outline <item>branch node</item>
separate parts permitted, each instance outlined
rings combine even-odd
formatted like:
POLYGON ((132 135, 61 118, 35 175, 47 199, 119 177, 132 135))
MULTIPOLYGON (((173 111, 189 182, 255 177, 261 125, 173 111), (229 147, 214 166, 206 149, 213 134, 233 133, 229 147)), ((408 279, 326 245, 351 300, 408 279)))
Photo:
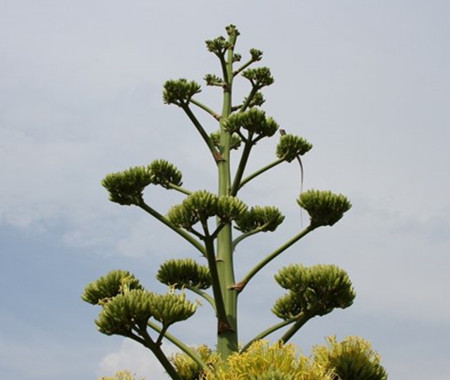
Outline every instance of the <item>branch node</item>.
POLYGON ((220 335, 227 332, 231 332, 234 331, 228 322, 229 321, 225 321, 219 320, 218 323, 218 335, 220 335))
POLYGON ((247 283, 242 281, 234 284, 228 288, 231 290, 235 290, 239 293, 243 290, 247 283))

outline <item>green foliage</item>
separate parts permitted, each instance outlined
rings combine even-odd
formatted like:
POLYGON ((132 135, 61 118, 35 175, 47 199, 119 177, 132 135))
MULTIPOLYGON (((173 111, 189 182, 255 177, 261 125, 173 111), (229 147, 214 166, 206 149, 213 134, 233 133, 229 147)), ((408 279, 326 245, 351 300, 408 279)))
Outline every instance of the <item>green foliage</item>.
POLYGON ((341 194, 337 195, 329 191, 309 190, 302 193, 297 201, 299 205, 307 211, 311 218, 311 224, 314 228, 321 226, 331 226, 333 225, 342 218, 343 214, 351 208, 351 204, 346 197, 341 194))
POLYGON ((276 154, 278 158, 281 158, 288 162, 290 162, 299 156, 303 155, 312 149, 312 145, 305 139, 301 137, 290 134, 285 134, 287 135, 282 135, 276 149, 276 154))
POLYGON ((82 299, 87 302, 95 305, 99 304, 100 305, 104 304, 118 295, 134 289, 144 289, 134 275, 127 271, 119 270, 113 270, 106 275, 91 283, 86 287, 82 295, 82 299))
POLYGON ((188 258, 186 259, 175 259, 169 260, 162 264, 156 276, 157 279, 162 283, 177 289, 182 289, 185 287, 189 287, 199 289, 208 289, 211 285, 211 279, 209 267, 200 265, 192 259, 188 258))
POLYGON ((339 268, 333 265, 316 265, 308 268, 300 264, 292 264, 281 269, 275 276, 276 281, 284 288, 289 291, 286 295, 278 299, 272 309, 275 315, 285 320, 297 317, 300 315, 306 315, 312 317, 317 315, 321 316, 330 312, 335 308, 347 308, 352 304, 355 296, 351 282, 346 272, 339 268))
POLYGON ((338 343, 335 336, 328 338, 328 346, 316 346, 313 350, 313 354, 315 362, 324 367, 332 370, 333 374, 332 380, 387 380, 387 372, 380 363, 380 356, 371 347, 370 342, 358 337, 349 337, 338 343))

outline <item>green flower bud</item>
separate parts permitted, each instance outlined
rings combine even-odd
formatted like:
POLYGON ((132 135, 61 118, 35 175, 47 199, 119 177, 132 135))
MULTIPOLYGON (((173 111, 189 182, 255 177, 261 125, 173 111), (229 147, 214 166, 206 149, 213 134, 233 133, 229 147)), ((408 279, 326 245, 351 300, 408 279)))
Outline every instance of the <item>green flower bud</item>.
POLYGON ((284 217, 279 210, 275 207, 266 206, 266 207, 255 206, 245 213, 241 217, 236 220, 237 229, 243 232, 250 232, 262 228, 261 232, 273 231, 284 221, 284 217))
POLYGON ((235 25, 231 24, 225 28, 227 32, 227 33, 230 37, 232 36, 237 37, 241 34, 240 33, 236 27, 235 25))
POLYGON ((164 84, 163 99, 164 103, 169 104, 175 104, 179 106, 184 106, 188 104, 193 96, 201 91, 201 86, 194 81, 188 82, 186 79, 182 78, 178 80, 169 80, 164 84))
POLYGON ((347 273, 338 267, 333 265, 317 265, 307 268, 300 264, 293 264, 281 269, 275 276, 276 281, 284 288, 289 290, 288 294, 277 301, 274 307, 276 315, 291 315, 286 318, 290 318, 300 312, 316 315, 324 315, 330 312, 335 308, 348 308, 353 302, 355 295, 352 285, 347 273))
MULTIPOLYGON (((242 142, 240 137, 235 133, 231 135, 230 145, 230 149, 235 150, 236 150, 240 147, 241 143, 242 142)), ((210 134, 210 137, 215 147, 220 150, 221 145, 220 144, 220 131, 217 131, 210 134)))
POLYGON ((182 173, 172 164, 165 160, 154 160, 148 167, 149 171, 151 174, 151 178, 152 184, 156 184, 168 188, 168 184, 172 184, 178 186, 182 186, 182 173))
POLYGON ((204 78, 206 85, 211 86, 219 86, 223 85, 223 80, 219 77, 213 74, 206 74, 204 78))
POLYGON ((221 196, 218 200, 217 215, 220 217, 221 221, 226 223, 236 219, 242 217, 247 210, 247 206, 243 202, 236 198, 232 196, 221 196))
POLYGON ((268 137, 273 136, 278 129, 278 124, 271 118, 266 118, 264 111, 254 108, 253 108, 245 112, 233 114, 229 116, 224 125, 225 129, 231 133, 238 132, 242 128, 250 132, 250 133, 254 133, 263 137, 268 137))
POLYGON ((298 204, 307 211, 311 218, 311 226, 316 227, 329 225, 330 227, 342 218, 343 214, 351 208, 351 204, 345 196, 341 194, 337 195, 329 191, 308 190, 300 195, 297 201, 298 204))
POLYGON ((215 195, 205 190, 198 191, 191 194, 179 205, 174 206, 168 211, 167 217, 171 223, 181 228, 189 229, 198 222, 201 221, 205 222, 208 218, 217 215, 218 197, 215 195))
POLYGON ((143 191, 145 187, 152 183, 152 177, 148 168, 142 167, 134 167, 122 172, 108 174, 101 183, 107 190, 109 194, 109 199, 114 202, 124 205, 137 205, 142 198, 143 191))
MULTIPOLYGON (((252 97, 248 105, 249 108, 258 107, 262 106, 265 102, 265 100, 263 94, 260 92, 256 92, 252 97)), ((244 98, 244 105, 247 101, 247 98, 248 97, 244 98)))
POLYGON ((282 158, 288 162, 290 162, 300 155, 301 156, 308 152, 312 148, 312 144, 311 144, 305 139, 301 137, 290 134, 285 134, 287 135, 282 135, 276 149, 276 154, 278 158, 282 158))
POLYGON ((174 323, 185 320, 192 316, 196 312, 197 305, 187 300, 184 294, 167 293, 163 295, 156 295, 153 305, 153 317, 165 326, 168 326, 174 323))
POLYGON ((241 61, 242 57, 242 55, 238 53, 234 53, 233 56, 233 62, 237 62, 241 61))
POLYGON ((274 305, 271 310, 276 316, 284 320, 288 320, 289 319, 298 317, 301 313, 305 311, 306 305, 302 302, 302 298, 292 292, 290 292, 277 299, 274 305))
POLYGON ((258 89, 260 89, 264 87, 269 86, 274 83, 274 78, 272 77, 270 69, 267 67, 262 67, 260 68, 248 69, 241 74, 252 83, 252 85, 258 89))
POLYGON ((148 321, 153 315, 153 307, 157 294, 140 289, 135 289, 127 293, 118 295, 106 304, 105 304, 96 321, 99 331, 107 335, 111 335, 115 334, 127 336, 131 334, 132 329, 136 326, 141 329, 146 327, 148 321))
POLYGON ((260 61, 262 58, 263 52, 261 50, 255 49, 250 49, 250 53, 251 55, 252 61, 260 61))
POLYGON ((211 285, 211 280, 209 267, 200 265, 192 259, 188 258, 189 259, 175 259, 169 260, 162 264, 156 276, 157 279, 162 283, 177 289, 181 289, 186 286, 193 287, 199 289, 208 289, 211 285))
POLYGON ((119 270, 114 270, 86 286, 81 298, 85 301, 92 304, 104 304, 113 298, 120 294, 124 294, 128 291, 136 289, 144 289, 134 275, 127 271, 119 270))
POLYGON ((205 41, 206 46, 208 51, 213 53, 219 56, 223 56, 223 55, 229 47, 229 42, 222 36, 220 36, 213 40, 209 40, 205 41))

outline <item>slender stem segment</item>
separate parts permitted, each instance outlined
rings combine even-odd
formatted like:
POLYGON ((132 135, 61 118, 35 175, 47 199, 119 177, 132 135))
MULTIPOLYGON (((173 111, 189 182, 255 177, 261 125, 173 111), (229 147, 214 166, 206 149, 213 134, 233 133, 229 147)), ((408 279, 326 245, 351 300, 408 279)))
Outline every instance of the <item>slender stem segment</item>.
POLYGON ((217 120, 221 119, 220 118, 220 115, 215 112, 211 109, 202 103, 192 98, 190 99, 190 103, 191 103, 197 106, 202 109, 206 112, 212 116, 217 120))
POLYGON ((281 342, 286 343, 308 320, 312 318, 312 315, 308 314, 309 313, 304 314, 302 313, 297 319, 297 320, 280 339, 281 342))
POLYGON ((244 290, 243 289, 254 276, 266 265, 295 243, 314 229, 313 227, 309 226, 282 245, 277 249, 261 261, 253 268, 249 271, 243 279, 237 284, 236 283, 234 287, 240 291, 244 290))
POLYGON ((265 224, 260 227, 248 232, 244 233, 233 240, 233 251, 234 251, 236 247, 240 242, 249 237, 253 235, 262 231, 264 231, 268 224, 265 224))
POLYGON ((296 318, 292 318, 274 325, 267 329, 262 332, 249 341, 241 350, 240 353, 242 353, 246 351, 251 345, 253 343, 258 340, 262 339, 274 332, 290 324, 294 323, 297 319, 296 318))
POLYGON ((165 217, 148 205, 142 200, 139 204, 139 207, 151 215, 170 228, 190 243, 196 248, 205 256, 206 252, 205 247, 197 240, 187 232, 184 230, 175 226, 165 217))
POLYGON ((206 132, 201 124, 195 116, 189 107, 190 106, 184 106, 183 109, 200 134, 203 139, 207 145, 216 162, 221 162, 223 159, 220 154, 217 150, 208 134, 206 132))
POLYGON ((251 59, 248 61, 233 73, 234 76, 240 75, 239 74, 253 63, 256 62, 252 59, 251 59))
POLYGON ((283 162, 284 162, 284 159, 278 159, 270 164, 265 166, 244 179, 240 182, 238 190, 244 186, 247 183, 261 174, 274 167, 278 165, 283 162))
MULTIPOLYGON (((208 365, 199 357, 194 350, 186 345, 176 337, 166 331, 164 334, 164 338, 168 340, 183 351, 185 353, 200 366, 204 369, 208 369, 208 365)), ((162 329, 159 325, 149 320, 148 326, 157 332, 161 334, 162 329)))
POLYGON ((150 349, 162 365, 170 377, 174 380, 182 380, 181 376, 178 373, 160 347, 160 345, 156 344, 151 338, 145 328, 139 330, 139 332, 142 337, 142 340, 137 340, 141 343, 146 347, 150 349))
POLYGON ((241 186, 240 186, 242 178, 251 150, 253 146, 253 142, 251 140, 251 136, 249 136, 242 153, 238 168, 236 172, 232 187, 231 194, 231 195, 236 196, 238 191, 241 186))
POLYGON ((170 190, 171 189, 175 190, 186 195, 190 195, 192 192, 188 190, 183 188, 183 187, 178 186, 171 183, 168 183, 167 186, 170 190))
POLYGON ((242 105, 239 110, 239 112, 243 112, 247 109, 256 93, 258 92, 258 88, 255 86, 253 86, 251 91, 250 93, 243 104, 242 105))

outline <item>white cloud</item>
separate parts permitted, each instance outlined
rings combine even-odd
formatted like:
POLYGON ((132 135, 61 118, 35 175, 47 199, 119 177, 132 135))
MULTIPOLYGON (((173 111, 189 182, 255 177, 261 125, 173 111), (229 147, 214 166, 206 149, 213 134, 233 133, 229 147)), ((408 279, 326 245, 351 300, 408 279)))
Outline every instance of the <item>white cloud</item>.
MULTIPOLYGON (((167 380, 169 377, 162 366, 149 350, 136 342, 129 339, 124 339, 118 351, 109 354, 102 358, 96 371, 98 377, 103 376, 113 376, 117 371, 124 370, 128 370, 137 376, 135 377, 139 379, 142 377, 149 380, 167 380)), ((164 344, 163 349, 167 356, 169 356, 179 351, 173 346, 164 344)))

